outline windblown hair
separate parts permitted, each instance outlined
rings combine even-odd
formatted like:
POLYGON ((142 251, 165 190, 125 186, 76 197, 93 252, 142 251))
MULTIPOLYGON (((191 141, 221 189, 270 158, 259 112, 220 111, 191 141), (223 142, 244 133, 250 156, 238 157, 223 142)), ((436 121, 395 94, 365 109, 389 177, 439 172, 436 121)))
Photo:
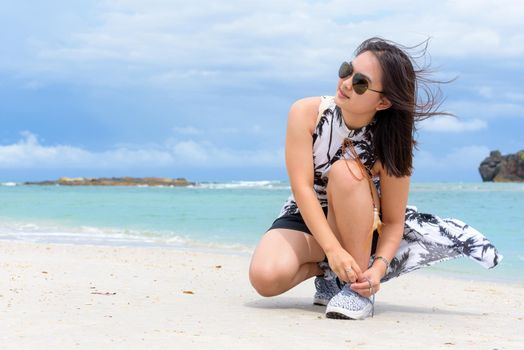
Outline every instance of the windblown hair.
POLYGON ((416 144, 415 138, 416 122, 438 115, 453 115, 439 110, 443 100, 440 84, 450 82, 430 79, 429 65, 424 62, 424 66, 420 67, 414 59, 425 58, 429 39, 412 47, 408 47, 377 37, 373 37, 361 43, 355 52, 355 56, 370 50, 377 58, 382 68, 382 78, 383 94, 393 104, 387 109, 378 111, 375 116, 377 120, 374 131, 375 151, 376 159, 380 160, 389 175, 398 177, 411 175, 413 168, 413 151, 416 144), (419 55, 413 56, 407 52, 421 47, 419 55))

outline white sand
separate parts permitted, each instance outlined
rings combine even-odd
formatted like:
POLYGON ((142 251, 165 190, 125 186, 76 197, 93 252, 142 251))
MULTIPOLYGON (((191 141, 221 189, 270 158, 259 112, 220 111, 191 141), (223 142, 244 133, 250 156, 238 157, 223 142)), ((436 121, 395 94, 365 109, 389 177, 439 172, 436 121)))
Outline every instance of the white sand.
POLYGON ((188 252, 157 248, 121 248, 90 246, 28 243, 1 241, 0 249, 0 349, 7 349, 236 349, 431 349, 524 349, 524 286, 448 279, 425 273, 415 272, 384 284, 377 296, 375 317, 360 321, 325 319, 323 307, 312 305, 313 284, 311 280, 278 297, 264 298, 257 295, 248 282, 249 257, 188 252))

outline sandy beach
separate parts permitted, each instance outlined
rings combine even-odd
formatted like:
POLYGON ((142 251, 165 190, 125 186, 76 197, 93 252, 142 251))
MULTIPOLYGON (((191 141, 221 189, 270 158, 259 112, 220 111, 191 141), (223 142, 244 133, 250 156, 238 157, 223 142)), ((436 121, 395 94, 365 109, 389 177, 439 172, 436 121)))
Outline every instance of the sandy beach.
POLYGON ((302 349, 458 349, 524 349, 524 286, 520 285, 451 279, 420 271, 385 283, 377 296, 374 317, 359 322, 325 319, 323 307, 311 305, 314 286, 311 280, 278 297, 268 298, 259 297, 249 284, 247 273, 249 256, 216 254, 161 248, 131 248, 81 245, 43 244, 9 241, 1 241, 0 246, 0 349, 204 349, 285 349, 298 346, 302 349))

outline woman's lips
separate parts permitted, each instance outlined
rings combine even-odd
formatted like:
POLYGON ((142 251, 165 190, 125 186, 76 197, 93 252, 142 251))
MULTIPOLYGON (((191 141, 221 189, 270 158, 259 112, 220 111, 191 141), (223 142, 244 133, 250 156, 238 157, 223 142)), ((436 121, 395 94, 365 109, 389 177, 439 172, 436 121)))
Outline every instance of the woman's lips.
POLYGON ((347 99, 349 99, 349 97, 343 93, 339 88, 337 92, 339 96, 339 97, 347 99))

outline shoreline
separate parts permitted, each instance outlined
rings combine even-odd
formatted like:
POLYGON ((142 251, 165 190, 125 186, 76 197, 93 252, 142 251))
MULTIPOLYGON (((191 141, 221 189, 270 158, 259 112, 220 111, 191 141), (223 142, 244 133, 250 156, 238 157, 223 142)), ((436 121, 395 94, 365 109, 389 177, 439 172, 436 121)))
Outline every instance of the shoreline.
MULTIPOLYGON (((46 237, 33 240, 20 236, 13 235, 11 238, 6 235, 0 236, 0 242, 17 242, 44 245, 65 245, 95 247, 120 248, 153 249, 161 249, 223 255, 251 256, 254 247, 224 243, 192 240, 182 241, 175 240, 171 242, 171 238, 149 237, 148 238, 136 236, 122 237, 119 235, 104 235, 99 237, 93 236, 84 236, 80 237, 68 236, 46 236, 43 234, 39 237, 46 237)), ((35 237, 34 235, 27 237, 35 237)))
POLYGON ((312 347, 382 349, 386 347, 418 349, 422 339, 428 349, 453 348, 467 349, 490 348, 516 348, 524 342, 524 333, 517 330, 524 327, 524 319, 521 314, 524 288, 500 283, 456 280, 414 272, 384 284, 377 296, 374 317, 362 321, 326 320, 323 307, 312 305, 313 281, 309 280, 279 296, 268 298, 260 297, 249 284, 247 272, 249 264, 249 257, 155 248, 116 247, 0 241, 0 276, 4 282, 0 287, 0 303, 4 317, 0 321, 0 335, 4 349, 31 349, 36 347, 79 348, 120 348, 145 349, 179 346, 202 349, 212 347, 233 349, 291 347, 302 341, 312 347))
MULTIPOLYGON (((33 241, 14 238, 16 239, 0 237, 0 242, 24 243, 42 245, 64 245, 92 247, 144 249, 155 249, 179 252, 186 252, 202 254, 209 254, 221 256, 235 256, 244 257, 249 259, 255 247, 242 246, 234 247, 229 244, 223 244, 214 242, 194 241, 188 245, 186 242, 180 243, 172 243, 165 241, 133 236, 126 240, 114 241, 108 240, 104 236, 99 239, 89 239, 73 241, 60 240, 54 240, 33 241)), ((498 283, 518 287, 524 287, 524 279, 517 280, 516 277, 500 276, 490 274, 491 270, 487 270, 474 262, 471 268, 475 271, 463 270, 455 270, 447 265, 461 262, 472 265, 467 257, 458 257, 453 259, 435 264, 434 266, 424 267, 414 271, 420 274, 439 277, 453 280, 464 281, 469 281, 473 280, 490 283, 498 283)), ((499 265, 492 270, 500 269, 499 265)), ((500 264, 504 264, 503 260, 500 264)))

